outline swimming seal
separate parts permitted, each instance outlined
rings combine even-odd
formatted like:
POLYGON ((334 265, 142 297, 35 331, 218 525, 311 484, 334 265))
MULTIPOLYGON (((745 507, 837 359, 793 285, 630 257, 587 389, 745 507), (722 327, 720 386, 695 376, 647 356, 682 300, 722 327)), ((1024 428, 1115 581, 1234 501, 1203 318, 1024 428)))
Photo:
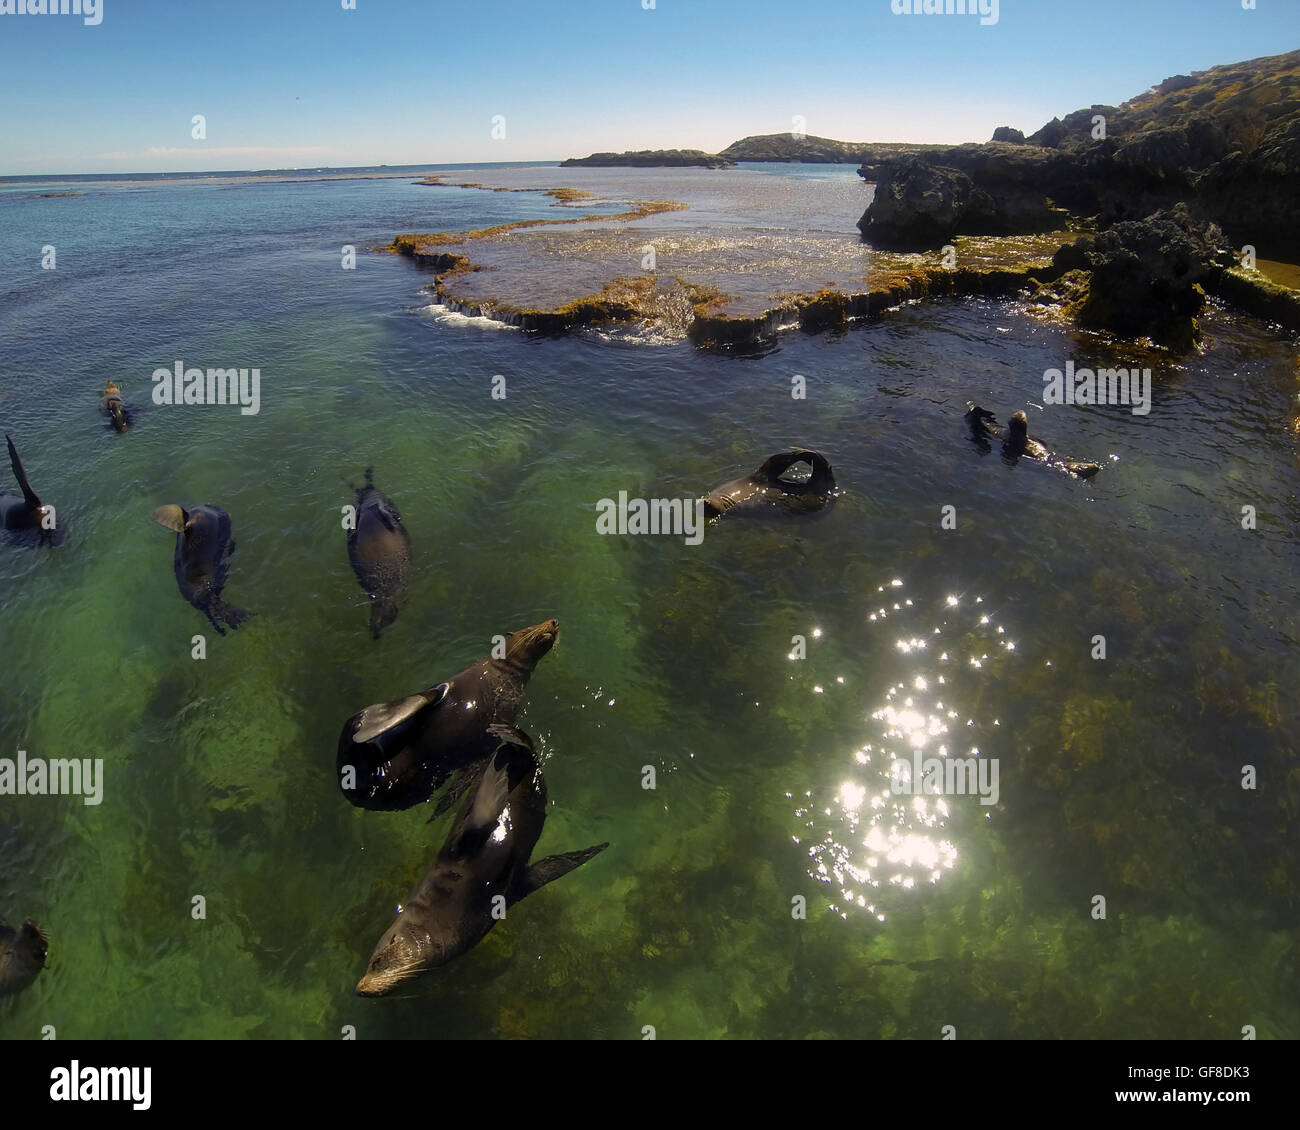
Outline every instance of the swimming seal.
POLYGON ((1101 468, 1097 463, 1070 460, 1059 457, 1040 443, 1028 437, 1026 413, 1018 410, 1011 415, 1005 434, 997 425, 994 414, 968 401, 965 417, 973 438, 987 451, 989 437, 1001 440, 1004 458, 1013 463, 1020 457, 1027 458, 1084 479, 1090 478, 1098 473, 1101 468))
POLYGON ((529 736, 505 726, 492 726, 495 750, 476 780, 433 863, 379 941, 355 990, 358 996, 379 997, 421 973, 446 964, 477 945, 510 906, 585 863, 609 846, 605 843, 545 858, 530 866, 528 860, 543 830, 548 792, 529 736))
POLYGON ((396 618, 400 601, 404 597, 410 569, 410 538, 391 499, 373 486, 373 468, 366 468, 364 488, 356 488, 355 522, 347 536, 349 560, 361 586, 371 598, 370 634, 376 639, 396 618))
POLYGON ((39 925, 30 919, 25 920, 18 929, 10 928, 0 917, 0 995, 16 994, 29 986, 44 967, 48 950, 48 937, 39 925))
POLYGON ((426 691, 395 701, 370 706, 345 721, 336 751, 340 787, 352 805, 373 810, 399 810, 424 802, 450 777, 484 758, 489 727, 496 723, 513 724, 522 705, 524 688, 538 662, 551 650, 558 634, 558 621, 553 619, 512 633, 505 641, 504 658, 485 658, 426 691))
POLYGON ((758 513, 780 508, 797 513, 815 512, 829 505, 838 493, 830 464, 821 453, 807 449, 793 449, 767 458, 753 473, 717 486, 704 497, 705 510, 711 519, 727 513, 758 513), (807 463, 811 469, 810 477, 802 481, 786 479, 780 476, 797 463, 807 463))
POLYGON ((165 505, 153 511, 150 517, 160 525, 177 533, 174 557, 174 569, 179 588, 184 598, 207 616, 220 635, 226 635, 223 623, 233 629, 238 628, 248 616, 247 611, 224 602, 222 594, 228 575, 229 559, 235 549, 231 521, 227 513, 219 507, 204 505, 187 510, 177 505, 165 505))
POLYGON ((22 494, 6 491, 0 492, 0 528, 10 531, 34 533, 41 542, 57 543, 61 530, 58 526, 54 508, 43 504, 31 487, 11 437, 6 433, 6 439, 11 467, 22 494))
POLYGON ((108 380, 101 399, 101 408, 108 416, 113 427, 120 433, 126 430, 130 422, 120 389, 113 380, 108 380))

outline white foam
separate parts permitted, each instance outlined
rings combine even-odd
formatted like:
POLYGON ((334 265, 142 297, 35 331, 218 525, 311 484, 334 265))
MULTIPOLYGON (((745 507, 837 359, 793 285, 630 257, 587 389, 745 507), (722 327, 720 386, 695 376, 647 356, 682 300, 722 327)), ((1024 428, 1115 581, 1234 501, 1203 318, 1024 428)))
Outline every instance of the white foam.
POLYGON ((430 315, 441 324, 452 326, 469 326, 490 330, 517 330, 521 328, 480 315, 472 316, 461 313, 443 304, 433 303, 422 308, 421 312, 430 315))

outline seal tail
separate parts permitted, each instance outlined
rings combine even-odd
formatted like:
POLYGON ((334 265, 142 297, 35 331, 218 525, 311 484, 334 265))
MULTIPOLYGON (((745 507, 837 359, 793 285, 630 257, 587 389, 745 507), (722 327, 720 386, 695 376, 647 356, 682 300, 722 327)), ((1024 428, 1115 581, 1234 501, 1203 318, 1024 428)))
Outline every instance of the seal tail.
POLYGON ((11 467, 16 480, 29 506, 35 508, 41 505, 40 500, 31 487, 11 437, 6 432, 6 438, 11 467))
POLYGON ((108 410, 114 427, 118 432, 123 432, 127 429, 128 423, 124 407, 121 401, 116 399, 111 399, 108 404, 108 410))

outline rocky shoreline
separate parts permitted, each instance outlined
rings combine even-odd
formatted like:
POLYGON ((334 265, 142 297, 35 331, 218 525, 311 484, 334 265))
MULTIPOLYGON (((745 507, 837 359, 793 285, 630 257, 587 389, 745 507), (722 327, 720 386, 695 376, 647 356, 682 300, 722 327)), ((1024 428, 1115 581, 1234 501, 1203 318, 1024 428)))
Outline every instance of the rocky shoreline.
MULTIPOLYGON (((1066 309, 1087 304, 1089 290, 1068 254, 1058 262, 1040 262, 1017 269, 924 267, 886 272, 865 281, 862 290, 828 290, 786 296, 782 301, 751 315, 726 312, 727 296, 676 278, 668 286, 680 289, 690 307, 685 336, 699 347, 721 349, 762 347, 790 328, 818 333, 876 319, 913 301, 971 297, 1020 298, 1040 306, 1049 305, 1066 309)), ((661 281, 653 276, 620 277, 601 290, 552 309, 521 307, 507 302, 466 298, 458 285, 467 273, 480 269, 468 256, 418 246, 400 238, 395 249, 436 274, 430 289, 439 304, 469 317, 482 317, 533 332, 554 335, 597 325, 654 324, 660 314, 655 304, 663 295, 661 281)), ((1273 284, 1258 273, 1222 266, 1205 274, 1197 284, 1205 295, 1216 297, 1240 311, 1300 332, 1300 292, 1273 284)), ((1102 321, 1092 328, 1106 329, 1102 321)))
MULTIPOLYGON (((519 222, 473 232, 398 236, 389 247, 434 271, 437 302, 459 312, 550 334, 603 323, 666 325, 704 348, 758 347, 792 326, 811 331, 840 328, 916 300, 974 295, 1023 299, 1036 308, 1051 307, 1080 328, 1181 353, 1197 349, 1203 337, 1196 319, 1210 296, 1292 331, 1300 331, 1300 291, 1275 284, 1253 269, 1255 255, 1294 260, 1300 248, 1300 55, 1300 51, 1172 78, 1118 107, 1094 106, 1048 123, 1031 136, 1000 126, 990 143, 955 146, 854 145, 823 138, 776 135, 746 138, 723 151, 718 160, 842 160, 851 152, 862 162, 858 174, 876 184, 875 198, 857 222, 862 239, 887 266, 882 271, 838 271, 835 285, 753 294, 740 303, 710 281, 707 262, 698 259, 676 274, 610 275, 596 290, 546 306, 490 293, 474 250, 476 240, 495 240, 493 271, 512 266, 503 256, 522 252, 497 240, 504 232, 547 225, 620 223, 687 206, 677 201, 637 201, 629 212, 519 222), (1049 246, 996 262, 963 259, 955 242, 978 237, 1012 248, 1016 238, 1059 232, 1049 246), (943 265, 914 265, 918 252, 943 253, 943 265)), ((695 150, 634 154, 597 154, 565 165, 652 164, 675 153, 683 166, 710 155, 695 150)), ((547 189, 563 204, 592 195, 576 189, 547 189)))
POLYGON ((1059 228, 1064 213, 1075 226, 1102 228, 1183 204, 1195 220, 1216 223, 1228 239, 1270 258, 1295 259, 1300 250, 1300 51, 1173 77, 1120 106, 1095 105, 1050 122, 1028 137, 1001 126, 990 143, 955 146, 860 168, 859 174, 877 184, 876 199, 858 223, 865 237, 882 246, 928 248, 959 234, 1006 234, 1059 228))

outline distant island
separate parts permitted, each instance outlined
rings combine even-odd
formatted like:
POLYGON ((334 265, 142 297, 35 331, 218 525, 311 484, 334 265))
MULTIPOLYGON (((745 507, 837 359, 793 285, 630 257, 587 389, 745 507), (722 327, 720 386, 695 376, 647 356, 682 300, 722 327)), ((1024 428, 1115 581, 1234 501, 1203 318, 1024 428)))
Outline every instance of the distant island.
POLYGON ((945 149, 945 145, 916 143, 855 143, 808 135, 800 137, 787 133, 749 136, 733 143, 721 151, 720 155, 736 161, 806 163, 826 163, 872 165, 899 158, 945 149))
POLYGON ((646 150, 617 153, 595 153, 585 158, 571 158, 561 162, 561 167, 680 167, 731 168, 739 162, 763 162, 829 164, 856 164, 870 171, 902 157, 927 155, 949 149, 948 145, 916 143, 854 143, 813 136, 797 137, 788 133, 748 136, 733 143, 716 155, 695 149, 646 150))
POLYGON ((694 149, 672 149, 668 150, 645 150, 616 153, 609 152, 595 153, 583 158, 571 158, 561 162, 561 167, 682 167, 727 168, 734 167, 736 162, 725 157, 694 149))

